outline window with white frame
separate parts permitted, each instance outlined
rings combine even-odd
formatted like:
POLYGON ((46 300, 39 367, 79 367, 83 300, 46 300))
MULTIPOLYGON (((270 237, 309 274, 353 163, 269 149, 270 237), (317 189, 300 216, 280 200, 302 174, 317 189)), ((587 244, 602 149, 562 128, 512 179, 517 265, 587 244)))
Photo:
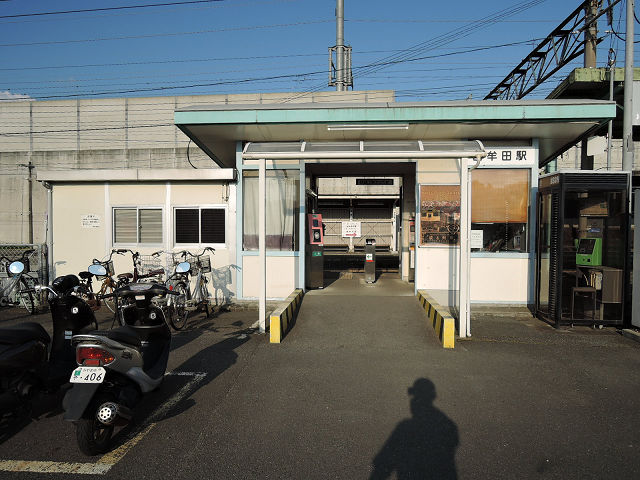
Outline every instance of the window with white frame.
POLYGON ((472 206, 471 210, 472 224, 472 241, 471 250, 486 252, 528 252, 529 219, 530 169, 517 169, 505 168, 501 169, 479 168, 472 171, 472 206))
POLYGON ((113 240, 114 244, 161 244, 163 241, 163 212, 161 208, 113 207, 113 240))
POLYGON ((176 207, 174 210, 174 240, 175 244, 226 244, 226 208, 222 207, 176 207))

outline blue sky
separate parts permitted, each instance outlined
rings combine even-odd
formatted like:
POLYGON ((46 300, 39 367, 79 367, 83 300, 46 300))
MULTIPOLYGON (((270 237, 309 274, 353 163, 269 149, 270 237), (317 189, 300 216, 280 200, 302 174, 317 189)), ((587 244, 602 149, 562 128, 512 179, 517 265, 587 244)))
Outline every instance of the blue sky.
MULTIPOLYGON (((13 15, 164 3, 172 0, 64 1, 0 1, 0 70, 0 95, 25 95, 38 99, 104 98, 109 97, 272 92, 328 90, 328 47, 335 44, 335 0, 228 0, 194 4, 135 9, 6 18, 13 15)), ((482 98, 544 38, 582 2, 575 0, 501 0, 486 2, 459 0, 455 3, 422 1, 345 0, 345 42, 353 47, 354 89, 395 89, 398 101, 422 101, 482 98), (386 57, 403 55, 404 62, 370 68, 386 57), (499 21, 492 21, 495 14, 508 9, 520 11, 499 21), (467 50, 494 46, 473 53, 467 50), (476 22, 481 19, 492 20, 480 25, 476 22)), ((598 66, 605 66, 610 46, 618 49, 618 67, 624 64, 624 43, 607 38, 598 49, 598 66)), ((572 69, 568 66, 527 98, 544 97, 572 69)), ((624 33, 624 1, 615 9, 615 31, 624 33)), ((581 57, 573 62, 572 67, 583 66, 581 57)), ((602 20, 600 31, 610 29, 602 20)))

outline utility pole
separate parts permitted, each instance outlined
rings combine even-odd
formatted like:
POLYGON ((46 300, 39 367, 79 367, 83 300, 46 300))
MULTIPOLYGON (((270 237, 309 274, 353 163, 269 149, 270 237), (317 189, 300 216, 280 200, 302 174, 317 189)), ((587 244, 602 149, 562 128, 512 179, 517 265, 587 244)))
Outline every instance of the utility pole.
POLYGON ((634 162, 634 147, 632 131, 633 90, 634 66, 633 58, 634 52, 634 0, 627 0, 626 19, 625 63, 624 86, 623 130, 623 148, 622 171, 632 171, 634 162))
POLYGON ((32 173, 33 167, 32 157, 33 151, 33 102, 30 102, 29 110, 30 120, 29 147, 27 169, 28 167, 28 238, 29 244, 33 244, 34 240, 33 229, 33 178, 32 173))
POLYGON ((344 82, 344 0, 336 0, 336 79, 336 91, 342 91, 346 90, 344 82))
POLYGON ((335 86, 337 91, 347 91, 349 86, 353 86, 351 67, 351 46, 344 46, 344 0, 336 0, 336 8, 335 12, 336 18, 336 45, 329 48, 329 86, 335 86), (335 63, 333 60, 335 51, 335 63))
POLYGON ((584 32, 584 68, 595 68, 597 63, 596 58, 597 34, 597 19, 599 11, 598 0, 590 0, 590 3, 585 8, 585 23, 587 27, 584 32))

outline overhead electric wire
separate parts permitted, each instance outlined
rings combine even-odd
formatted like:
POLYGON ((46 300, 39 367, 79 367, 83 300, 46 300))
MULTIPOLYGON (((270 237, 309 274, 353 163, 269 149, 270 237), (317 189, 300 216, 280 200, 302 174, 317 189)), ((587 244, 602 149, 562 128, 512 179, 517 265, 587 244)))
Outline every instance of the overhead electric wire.
POLYGON ((84 13, 102 12, 107 11, 124 10, 161 7, 168 6, 173 6, 193 4, 198 4, 219 2, 223 2, 225 0, 182 0, 184 1, 165 2, 163 3, 136 5, 129 5, 114 7, 108 7, 60 11, 46 12, 34 12, 22 14, 6 15, 0 15, 0 19, 32 17, 38 16, 61 15, 84 13))
MULTIPOLYGON (((397 61, 409 59, 420 52, 428 51, 444 43, 448 43, 457 39, 471 35, 473 32, 491 23, 495 23, 497 20, 520 13, 547 0, 533 0, 528 2, 504 9, 473 22, 468 25, 463 26, 414 45, 402 50, 402 53, 385 57, 366 68, 360 71, 354 72, 352 67, 354 80, 367 75, 378 69, 385 68, 397 61)), ((325 87, 324 85, 316 87, 317 89, 325 87)), ((290 101, 299 97, 293 96, 290 101)))
POLYGON ((19 43, 8 43, 0 44, 0 48, 14 47, 37 46, 85 43, 90 43, 106 41, 128 40, 139 39, 147 39, 151 38, 196 35, 236 31, 246 31, 276 28, 283 28, 328 23, 333 23, 335 20, 314 20, 316 21, 297 22, 282 24, 261 25, 223 28, 207 30, 184 32, 169 32, 138 35, 131 35, 99 38, 70 40, 46 41, 19 43))
MULTIPOLYGON (((43 98, 51 99, 74 98, 91 95, 92 96, 101 95, 121 95, 131 93, 136 93, 164 91, 180 89, 186 89, 217 86, 229 84, 234 84, 251 83, 259 81, 279 79, 289 79, 302 78, 306 76, 313 75, 326 74, 325 70, 307 72, 295 74, 278 75, 254 78, 232 79, 178 86, 174 85, 143 88, 133 89, 134 88, 93 92, 85 92, 72 94, 58 95, 49 95, 43 98)), ((378 62, 353 69, 366 69, 372 66, 390 65, 444 57, 498 48, 513 46, 531 42, 530 38, 529 40, 517 42, 511 42, 503 44, 473 48, 465 50, 411 58, 402 60, 400 59, 389 61, 385 63, 378 62)), ((0 99, 0 103, 5 100, 0 99)))

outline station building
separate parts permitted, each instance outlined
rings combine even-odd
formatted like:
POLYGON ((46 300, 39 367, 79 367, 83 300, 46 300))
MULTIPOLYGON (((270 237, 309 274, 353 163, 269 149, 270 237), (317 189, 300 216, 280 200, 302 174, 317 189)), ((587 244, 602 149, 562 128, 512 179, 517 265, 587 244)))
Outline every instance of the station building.
MULTIPOLYGON (((174 109, 174 125, 211 160, 211 168, 184 169, 149 167, 86 170, 42 168, 36 176, 48 189, 50 268, 56 275, 81 271, 91 259, 114 248, 131 248, 147 254, 157 250, 196 250, 205 246, 214 246, 212 292, 219 301, 286 298, 295 288, 305 288, 310 271, 305 261, 312 241, 308 214, 322 216, 326 266, 348 269, 365 260, 365 242, 373 238, 378 262, 418 289, 427 289, 459 311, 461 336, 468 332, 470 303, 533 305, 535 269, 536 198, 539 168, 616 116, 615 103, 595 100, 480 101, 417 103, 364 101, 340 102, 186 105, 174 109)), ((121 262, 115 269, 125 271, 128 267, 121 262)))

